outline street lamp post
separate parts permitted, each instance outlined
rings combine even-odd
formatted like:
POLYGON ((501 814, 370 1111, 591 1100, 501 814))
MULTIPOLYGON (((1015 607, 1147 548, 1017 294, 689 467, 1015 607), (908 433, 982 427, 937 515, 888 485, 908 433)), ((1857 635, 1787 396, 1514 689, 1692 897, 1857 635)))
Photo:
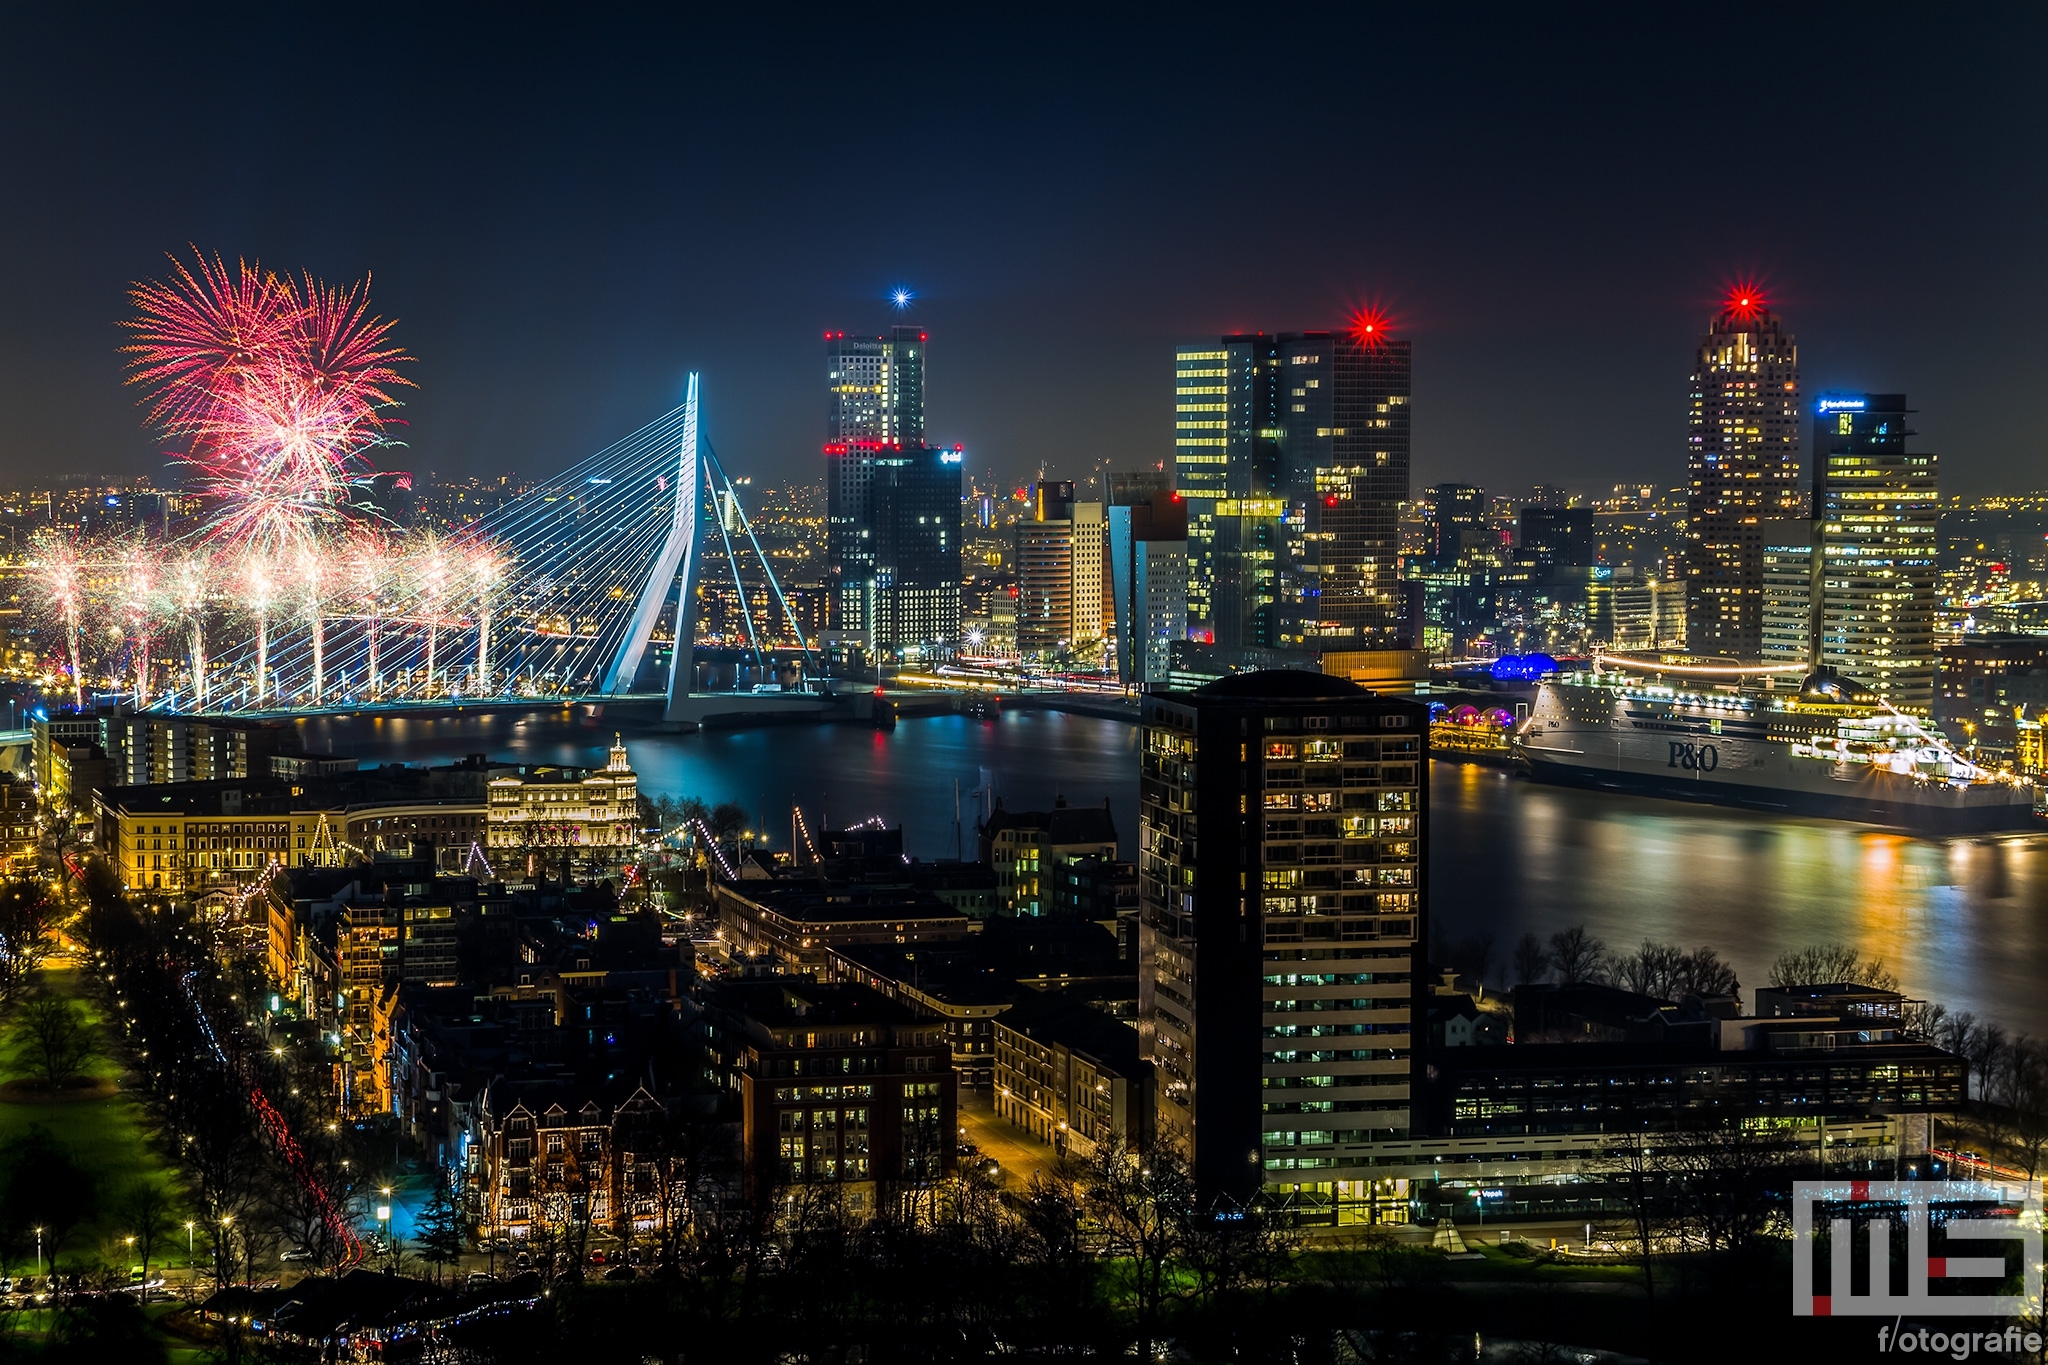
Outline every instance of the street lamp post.
POLYGON ((191 1284, 196 1285, 196 1262, 194 1250, 194 1238, 195 1220, 187 1220, 185 1224, 188 1234, 188 1280, 191 1284))
POLYGON ((34 1229, 37 1239, 37 1273, 40 1278, 42 1274, 42 1241, 44 1230, 40 1225, 34 1229))

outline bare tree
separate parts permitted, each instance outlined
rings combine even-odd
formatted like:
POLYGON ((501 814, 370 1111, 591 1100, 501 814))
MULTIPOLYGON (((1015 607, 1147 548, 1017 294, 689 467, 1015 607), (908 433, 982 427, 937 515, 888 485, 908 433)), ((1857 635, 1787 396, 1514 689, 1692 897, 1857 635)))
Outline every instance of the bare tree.
POLYGON ((1550 956, 1560 982, 1566 985, 1576 985, 1600 980, 1608 960, 1608 952, 1603 940, 1591 936, 1582 925, 1554 933, 1549 940, 1550 956))
POLYGON ((170 1201, 159 1183, 145 1178, 131 1185, 118 1205, 118 1215, 132 1237, 146 1280, 154 1251, 170 1233, 173 1226, 170 1201))
POLYGON ((1646 1301, 1654 1307, 1655 1297, 1653 1262, 1656 1233, 1666 1214, 1666 1195, 1671 1163, 1669 1153, 1657 1146, 1657 1135, 1639 1131, 1612 1144, 1600 1165, 1606 1180, 1622 1194, 1639 1244, 1639 1262, 1642 1269, 1646 1301))
POLYGON ((1968 1044, 1970 1050, 1965 1054, 1977 1076, 1979 1098, 1988 1101, 1993 1097, 1997 1077, 2003 1065, 2009 1044, 2003 1027, 1995 1024, 1985 1023, 1972 1031, 1968 1044))
POLYGON ((50 931, 55 908, 39 883, 20 879, 0 885, 0 1002, 10 1001, 26 989, 47 954, 52 941, 50 931))
POLYGON ((1495 932, 1489 929, 1455 941, 1448 948, 1443 966, 1454 970, 1459 976, 1476 984, 1478 998, 1484 1000, 1486 984, 1495 964, 1495 932))
POLYGON ((70 999, 46 993, 25 1002, 19 1013, 21 1028, 38 1075, 49 1089, 56 1089, 72 1078, 96 1050, 94 1040, 76 1005, 70 999))
POLYGON ((1110 1258, 1112 1273, 1120 1276, 1137 1313, 1139 1360, 1150 1361, 1162 1329, 1165 1304, 1173 1282, 1172 1268, 1180 1250, 1186 1208, 1194 1203, 1193 1174, 1184 1153, 1169 1141, 1158 1142, 1150 1153, 1139 1155, 1119 1137, 1098 1146, 1086 1186, 1086 1205, 1110 1258))
POLYGON ((1713 948, 1704 945, 1680 959, 1673 985, 1676 999, 1686 996, 1740 995, 1740 982, 1732 966, 1721 959, 1713 948))
POLYGON ((1735 1119, 1711 1119, 1688 1124, 1672 1135, 1665 1153, 1678 1210, 1697 1223, 1709 1254, 1744 1254, 1757 1245, 1779 1209, 1778 1193, 1784 1186, 1785 1170, 1798 1153, 1783 1129, 1750 1127, 1735 1119))
POLYGON ((1675 1001, 1690 995, 1707 996, 1739 992, 1739 983, 1732 967, 1720 959, 1715 950, 1705 945, 1689 953, 1677 946, 1646 939, 1635 953, 1610 960, 1606 975, 1615 984, 1639 994, 1675 1001))
POLYGON ((1515 984, 1540 984, 1549 973, 1552 965, 1550 952, 1534 932, 1526 932, 1513 952, 1513 965, 1515 976, 1515 984))
POLYGON ((1845 983, 1853 983, 1879 990, 1894 991, 1898 989, 1898 980, 1880 958, 1864 958, 1857 950, 1842 944, 1811 945, 1782 954, 1774 961, 1769 971, 1769 983, 1775 987, 1845 983))
POLYGON ((1901 1030, 1908 1036, 1940 1043, 1946 1031, 1949 1015, 1946 1005, 1922 1001, 1908 1001, 1902 1013, 1901 1030))
POLYGON ((2022 1036, 2009 1046, 2002 1071, 2000 1091, 2006 1113, 2002 1136, 2020 1156, 2031 1184, 2041 1167, 2044 1153, 2048 1153, 2048 1057, 2041 1046, 2022 1036))
POLYGON ((1635 953, 1613 959, 1609 974, 1615 984, 1634 993, 1664 999, 1671 998, 1685 954, 1676 945, 1658 943, 1646 938, 1635 953))

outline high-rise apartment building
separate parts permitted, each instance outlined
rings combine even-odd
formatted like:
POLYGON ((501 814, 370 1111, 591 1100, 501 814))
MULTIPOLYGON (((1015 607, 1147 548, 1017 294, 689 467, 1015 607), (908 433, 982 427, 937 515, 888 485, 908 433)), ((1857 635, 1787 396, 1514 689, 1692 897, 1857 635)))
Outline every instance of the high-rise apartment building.
POLYGON ((1896 708, 1924 715, 1932 711, 1937 653, 1936 642, 1938 463, 1936 455, 1907 452, 1907 402, 1904 394, 1825 394, 1815 404, 1812 496, 1815 538, 1813 652, 1816 661, 1864 684, 1896 708))
POLYGON ((1073 530, 1073 576, 1071 592, 1071 637, 1076 655, 1093 661, 1115 627, 1109 577, 1108 524, 1105 505, 1097 500, 1074 503, 1071 515, 1073 530))
POLYGON ((1188 692, 1153 694, 1142 702, 1139 1038, 1155 1069, 1159 1133, 1188 1147, 1204 1194, 1246 1197, 1264 1184, 1299 1191, 1300 1200, 1363 1203, 1375 1174, 1369 1144, 1409 1135, 1419 1101, 1416 1041, 1426 931, 1426 707, 1318 673, 1269 671, 1238 674, 1188 692))
POLYGON ((1689 651, 1698 654, 1755 661, 1762 652, 1762 522, 1808 514, 1799 482, 1799 410, 1796 342, 1753 292, 1737 291, 1714 318, 1698 348, 1692 373, 1686 574, 1689 651))
POLYGON ((1047 654, 1071 645, 1074 608, 1074 485, 1070 482, 1040 482, 1032 490, 1032 514, 1017 523, 1014 562, 1018 590, 1016 612, 1017 649, 1024 656, 1047 654))
POLYGON ((1080 659, 1099 654, 1107 634, 1106 619, 1113 622, 1105 574, 1108 564, 1108 524, 1103 503, 1076 501, 1071 481, 1041 481, 1032 490, 1032 514, 1016 524, 1014 562, 1017 581, 1017 637, 1019 653, 1030 655, 1068 653, 1080 659))

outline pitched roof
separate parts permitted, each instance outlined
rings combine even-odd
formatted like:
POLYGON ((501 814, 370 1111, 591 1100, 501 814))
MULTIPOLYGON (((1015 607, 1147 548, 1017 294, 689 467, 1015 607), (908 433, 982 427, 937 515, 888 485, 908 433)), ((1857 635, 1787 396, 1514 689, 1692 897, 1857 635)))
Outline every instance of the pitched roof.
POLYGON ((1043 832, 1042 842, 1047 845, 1116 844, 1117 835, 1109 803, 1106 797, 1101 806, 1070 806, 1057 799, 1052 811, 1011 811, 998 804, 980 828, 982 836, 991 840, 1006 830, 1034 830, 1043 832))

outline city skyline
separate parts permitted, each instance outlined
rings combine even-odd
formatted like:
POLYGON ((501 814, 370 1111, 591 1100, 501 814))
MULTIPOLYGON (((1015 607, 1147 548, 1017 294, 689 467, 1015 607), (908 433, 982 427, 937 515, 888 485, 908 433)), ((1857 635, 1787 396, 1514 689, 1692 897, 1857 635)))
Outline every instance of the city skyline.
MULTIPOLYGON (((1414 59, 1371 76, 1376 98, 1407 102, 1456 91, 1461 112, 1416 121, 1366 176, 1319 182, 1316 167, 1353 167, 1325 120, 1266 169, 1312 185, 1316 227, 1188 218, 1166 183, 1185 155, 1137 112, 1156 94, 1182 114, 1196 109, 1141 70, 1128 95, 1100 96, 1103 66, 1147 35, 1111 24, 1088 54, 1052 59, 1032 87, 986 81, 985 24, 963 19, 907 35, 895 57, 934 72, 952 112, 906 166, 938 213, 854 235, 808 206, 806 169, 836 154, 800 77, 829 60, 816 39, 795 39, 779 91, 747 126, 654 148, 648 128, 689 127, 757 75, 749 62, 689 74, 644 105, 608 96, 572 63, 585 38, 545 56, 528 39, 421 24, 370 62, 390 99, 357 130, 390 170, 349 188, 396 185, 405 213, 371 212, 377 193, 299 196, 291 114, 233 158, 206 132, 174 159, 114 135, 137 120, 142 61, 174 65, 198 35, 126 24, 95 46, 54 18, 16 50, 40 57, 8 83, 32 135, 9 151, 9 175, 47 209, 11 224, 6 307, 21 323, 0 383, 0 476, 49 465, 125 474, 161 471, 157 450, 118 388, 112 342, 122 291, 187 243, 343 279, 375 271, 379 300, 421 362, 405 416, 408 464, 457 474, 558 469, 676 401, 685 370, 705 372, 707 432, 736 463, 776 480, 805 470, 817 422, 809 359, 821 326, 875 331, 907 318, 943 337, 931 440, 967 447, 967 470, 1082 478, 1070 433, 1105 453, 1169 459, 1165 404, 1151 376, 1179 339, 1258 326, 1338 327, 1358 302, 1381 302, 1416 349, 1415 483, 1501 484, 1523 467, 1572 486, 1676 479, 1683 462, 1683 349, 1728 282, 1753 275, 1805 340, 1807 388, 1913 392, 1956 491, 2022 486, 2040 445, 2006 395, 2042 360, 2026 320, 2045 283, 2020 225, 2038 219, 2039 184, 2008 169, 2031 162, 2040 120, 2007 104, 2018 82, 1961 73, 1961 57, 2028 47, 1892 17, 1842 32, 1819 16, 1792 16, 1778 32, 1852 62, 1858 52, 1910 48, 1918 88, 1947 92, 1914 114, 1837 113, 1791 88, 1781 151, 1742 174, 1778 196, 1768 226, 1736 228, 1703 214, 1674 146, 1735 149, 1677 78, 1653 87, 1601 58, 1663 35, 1655 18, 1613 26, 1588 15, 1545 35, 1332 19, 1329 47, 1396 45, 1414 59), (1829 177, 1800 169, 1880 146, 1913 177, 1880 223, 1840 214, 1829 177), (1519 60, 1531 41, 1591 73, 1568 87, 1531 84, 1519 60), (457 66, 426 96, 405 75, 471 45, 502 78, 457 66), (1616 101, 1642 115, 1558 151, 1538 131, 1580 127, 1616 101), (1035 358, 1063 347, 1075 367, 1053 404, 1028 380, 1035 358), (446 165, 443 140, 401 133, 437 121, 479 156, 446 165), (512 78, 570 95, 513 104, 512 78), (1957 347, 1899 319, 1940 314, 1957 347), (1599 374, 1600 402, 1588 402, 1572 375, 1599 374), (1958 133, 2000 130, 1957 156, 1958 133), (609 176, 637 188, 613 212, 609 176), (1569 316, 1574 347, 1544 344, 1569 316)), ((1228 69, 1221 50, 1185 38, 1180 77, 1228 69)), ((1699 75, 1714 70, 1714 52, 1658 43, 1699 75)), ((1028 50, 1057 51, 1051 28, 1006 34, 1028 50)), ((1337 93, 1347 83, 1319 57, 1303 75, 1337 93)), ((286 36, 352 43, 292 18, 286 36)), ((690 35, 712 50, 745 38, 711 28, 690 35)))
POLYGON ((23 10, 0 49, 0 248, 0 1356, 46 1359, 753 1361, 1720 1359, 1735 1329, 1816 1361, 1904 1353, 2042 1357, 2048 1091, 2048 476, 2028 397, 2048 360, 2045 120, 2033 70, 2048 11, 1273 8, 240 10, 23 10))

